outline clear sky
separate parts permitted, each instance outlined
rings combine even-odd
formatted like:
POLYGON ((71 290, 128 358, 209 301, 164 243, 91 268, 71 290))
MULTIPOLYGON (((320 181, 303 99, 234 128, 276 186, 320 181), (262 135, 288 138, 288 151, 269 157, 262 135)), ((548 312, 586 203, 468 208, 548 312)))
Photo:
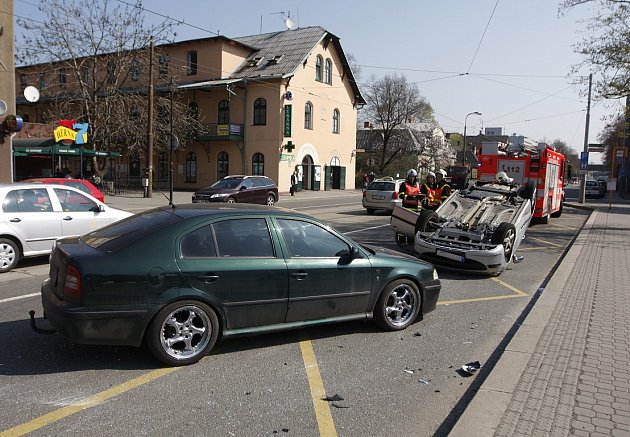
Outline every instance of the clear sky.
MULTIPOLYGON (((181 20, 193 26, 178 25, 176 41, 214 35, 199 28, 233 37, 284 30, 283 16, 289 15, 299 27, 319 25, 341 38, 343 51, 353 54, 360 68, 359 87, 372 77, 397 72, 418 85, 420 92, 433 106, 437 122, 447 132, 463 132, 465 115, 478 110, 482 116, 472 115, 467 118, 467 134, 474 135, 483 127, 503 127, 506 134, 517 133, 538 141, 562 140, 577 151, 583 150, 586 113, 587 70, 581 71, 581 76, 568 77, 571 66, 582 60, 572 46, 579 41, 587 25, 581 21, 593 13, 586 7, 577 8, 564 17, 558 14, 559 0, 397 0, 330 1, 232 0, 228 2, 196 0, 144 0, 145 9, 181 20), (572 85, 581 77, 581 85, 572 85)), ((589 143, 595 143, 608 118, 621 111, 623 101, 592 102, 589 143)), ((35 6, 38 0, 15 0, 15 15, 41 17, 35 6)), ((147 11, 147 18, 150 22, 164 19, 147 11)), ((599 162, 598 155, 592 154, 590 161, 599 162)))

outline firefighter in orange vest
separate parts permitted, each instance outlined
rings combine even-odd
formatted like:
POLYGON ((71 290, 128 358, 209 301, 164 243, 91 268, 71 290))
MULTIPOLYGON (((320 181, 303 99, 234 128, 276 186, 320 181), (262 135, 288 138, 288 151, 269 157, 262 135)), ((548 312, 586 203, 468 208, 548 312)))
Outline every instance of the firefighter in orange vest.
POLYGON ((402 206, 413 211, 418 211, 418 196, 420 192, 420 188, 418 183, 416 179, 417 173, 415 169, 410 169, 407 174, 407 179, 400 185, 399 192, 399 196, 402 200, 402 206))
POLYGON ((435 173, 431 171, 426 175, 426 180, 420 188, 420 192, 422 200, 422 209, 428 209, 434 210, 438 207, 435 204, 435 194, 437 186, 435 180, 435 173))
POLYGON ((447 172, 441 169, 436 172, 436 190, 434 202, 437 206, 441 205, 451 194, 451 187, 445 179, 447 172))

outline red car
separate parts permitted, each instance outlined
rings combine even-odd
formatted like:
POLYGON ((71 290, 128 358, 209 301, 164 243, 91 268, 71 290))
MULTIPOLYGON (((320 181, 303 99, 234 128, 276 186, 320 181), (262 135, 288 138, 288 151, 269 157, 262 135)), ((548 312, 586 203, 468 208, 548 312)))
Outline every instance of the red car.
POLYGON ((87 180, 81 179, 57 178, 34 178, 23 181, 25 182, 53 184, 66 185, 80 190, 92 196, 101 202, 105 203, 104 194, 95 187, 92 183, 87 180))

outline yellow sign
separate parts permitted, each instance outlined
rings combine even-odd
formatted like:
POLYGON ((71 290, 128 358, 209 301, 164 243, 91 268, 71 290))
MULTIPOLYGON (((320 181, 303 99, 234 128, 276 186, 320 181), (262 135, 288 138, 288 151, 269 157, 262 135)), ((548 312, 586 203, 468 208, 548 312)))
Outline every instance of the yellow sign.
POLYGON ((61 141, 66 142, 72 142, 78 144, 85 144, 87 141, 87 132, 76 131, 69 128, 62 126, 60 126, 54 129, 54 138, 56 143, 61 141), (80 133, 81 136, 77 142, 77 137, 80 133))
POLYGON ((220 136, 229 136, 230 132, 229 131, 229 125, 225 124, 226 125, 221 124, 219 125, 217 125, 217 135, 220 136))

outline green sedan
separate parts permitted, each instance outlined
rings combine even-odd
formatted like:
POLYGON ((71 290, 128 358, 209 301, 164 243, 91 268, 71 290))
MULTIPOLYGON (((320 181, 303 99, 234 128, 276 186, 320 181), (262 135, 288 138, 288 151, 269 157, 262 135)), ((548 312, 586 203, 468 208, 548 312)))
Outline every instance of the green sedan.
POLYGON ((76 343, 145 346, 164 364, 176 366, 194 363, 209 353, 220 338, 297 328, 320 324, 373 318, 385 330, 402 330, 436 307, 441 285, 433 265, 395 251, 360 245, 311 216, 280 208, 240 204, 231 205, 193 204, 157 208, 128 218, 77 238, 58 240, 51 255, 49 277, 43 282, 41 290, 45 316, 56 331, 76 343))

